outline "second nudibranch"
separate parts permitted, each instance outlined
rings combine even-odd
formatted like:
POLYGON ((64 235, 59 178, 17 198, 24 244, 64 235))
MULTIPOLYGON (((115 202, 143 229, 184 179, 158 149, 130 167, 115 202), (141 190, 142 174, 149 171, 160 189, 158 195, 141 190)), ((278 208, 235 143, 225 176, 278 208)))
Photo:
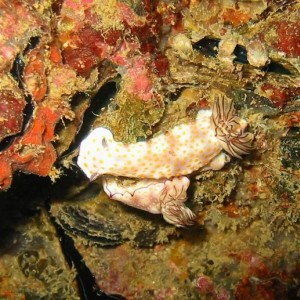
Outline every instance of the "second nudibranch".
MULTIPOLYGON (((241 158, 241 155, 249 153, 252 148, 253 134, 245 132, 247 122, 237 116, 232 101, 226 101, 222 96, 215 101, 211 110, 199 110, 196 119, 176 126, 168 131, 146 141, 127 144, 115 141, 111 132, 103 127, 96 128, 81 142, 78 164, 91 181, 101 175, 109 174, 115 176, 122 176, 147 180, 151 179, 160 181, 193 173, 195 171, 212 169, 216 170, 221 169, 231 158, 221 151, 225 150, 231 156, 241 158)), ((132 198, 125 199, 116 199, 130 205, 135 206, 132 198)), ((118 194, 126 195, 126 190, 120 186, 118 194)), ((151 191, 147 196, 151 198, 151 191)), ((105 187, 109 190, 109 185, 105 187)))
POLYGON ((162 214, 164 219, 169 223, 177 226, 178 227, 183 227, 194 224, 195 215, 184 203, 187 199, 187 192, 190 182, 186 176, 174 177, 170 179, 144 179, 133 182, 127 179, 123 179, 107 175, 105 175, 102 180, 105 193, 112 199, 120 201, 125 204, 155 214, 162 214))

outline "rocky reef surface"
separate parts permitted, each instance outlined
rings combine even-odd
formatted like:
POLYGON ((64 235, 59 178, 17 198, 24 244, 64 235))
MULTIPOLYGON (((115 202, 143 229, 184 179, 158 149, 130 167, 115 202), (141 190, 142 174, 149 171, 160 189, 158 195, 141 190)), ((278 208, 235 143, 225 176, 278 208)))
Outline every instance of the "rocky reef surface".
MULTIPOLYGON (((0 299, 158 299, 300 299, 299 233, 300 107, 300 2, 291 0, 274 1, 122 0, 28 0, 20 1, 0 2, 0 189, 0 299), (109 129, 117 142, 134 143, 163 134, 175 126, 195 119, 198 111, 212 107, 213 95, 223 95, 232 100, 239 115, 248 122, 248 129, 255 137, 253 151, 241 159, 233 158, 222 170, 191 173, 186 204, 196 215, 195 224, 187 228, 177 228, 166 223, 161 216, 141 211, 110 199, 103 191, 101 177, 90 182, 75 163, 80 143, 93 128, 101 126, 109 129)), ((136 179, 123 178, 128 184, 136 179)))

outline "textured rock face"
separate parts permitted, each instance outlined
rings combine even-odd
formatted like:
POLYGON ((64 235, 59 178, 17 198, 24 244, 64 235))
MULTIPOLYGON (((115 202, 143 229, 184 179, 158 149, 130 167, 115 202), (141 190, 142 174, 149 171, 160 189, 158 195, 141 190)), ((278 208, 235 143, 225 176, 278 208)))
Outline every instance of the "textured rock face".
MULTIPOLYGON (((0 96, 1 100, 0 109, 0 118, 1 122, 0 131, 0 140, 2 141, 4 138, 20 133, 23 123, 23 111, 25 107, 25 100, 22 98, 18 98, 13 95, 9 90, 2 90, 0 96)), ((17 87, 14 88, 18 91, 17 87)))
MULTIPOLYGON (((9 299, 38 298, 77 299, 80 286, 75 283, 75 266, 85 295, 96 286, 109 294, 116 294, 131 299, 296 299, 299 295, 299 217, 300 213, 299 158, 300 115, 299 96, 299 1, 176 1, 71 0, 47 1, 1 1, 0 8, 0 185, 3 191, 0 196, 0 298, 9 299), (187 199, 185 203, 195 214, 195 226, 188 229, 179 229, 165 223, 160 215, 153 215, 121 204, 108 198, 102 190, 102 177, 90 184, 75 165, 78 145, 95 127, 104 127, 112 131, 115 141, 124 144, 142 142, 166 133, 173 128, 194 120, 199 110, 212 108, 213 95, 224 95, 232 100, 239 116, 248 122, 250 132, 255 135, 255 150, 241 160, 233 159, 220 171, 193 172, 189 175, 190 186, 186 191, 187 199), (85 263, 91 276, 82 275, 83 266, 78 263, 85 263), (61 246, 71 260, 71 267, 67 266, 61 246), (52 186, 47 176, 59 182, 52 186), (69 236, 74 246, 66 242, 69 236), (18 173, 34 174, 25 177, 18 173)), ((121 178, 125 182, 131 184, 129 179, 121 178)))
MULTIPOLYGON (((78 111, 71 99, 80 92, 85 92, 90 99, 109 78, 121 76, 120 87, 115 103, 122 108, 126 107, 125 103, 133 102, 130 106, 140 106, 139 112, 130 116, 123 114, 124 119, 135 117, 129 126, 135 127, 122 133, 119 128, 119 139, 133 139, 150 135, 155 124, 160 121, 167 99, 179 86, 191 84, 210 85, 209 77, 221 84, 236 86, 236 88, 248 88, 256 80, 254 87, 259 95, 266 96, 278 106, 284 105, 299 93, 297 80, 284 82, 274 75, 268 75, 268 79, 262 80, 263 72, 286 73, 297 76, 298 35, 297 3, 289 6, 261 1, 235 7, 230 4, 219 4, 213 1, 210 8, 195 1, 178 3, 160 1, 153 3, 141 1, 130 5, 121 1, 109 1, 105 4, 96 1, 17 2, 1 3, 1 19, 0 70, 3 81, 0 86, 1 96, 1 118, 0 139, 8 138, 0 146, 0 163, 3 170, 0 174, 0 186, 4 190, 10 187, 14 171, 18 170, 43 176, 49 175, 54 179, 59 176, 58 170, 52 166, 67 147, 81 125, 84 111, 88 106, 88 98, 78 111), (60 120, 71 125, 62 134, 60 120), (218 69, 223 74, 217 79, 215 75, 218 69), (255 21, 255 29, 248 25, 255 21), (54 145, 61 134, 62 140, 54 145), (68 134, 68 142, 63 141, 68 134)), ((122 119, 121 114, 114 119, 115 125, 122 119)), ((210 88, 221 88, 218 84, 210 88)))

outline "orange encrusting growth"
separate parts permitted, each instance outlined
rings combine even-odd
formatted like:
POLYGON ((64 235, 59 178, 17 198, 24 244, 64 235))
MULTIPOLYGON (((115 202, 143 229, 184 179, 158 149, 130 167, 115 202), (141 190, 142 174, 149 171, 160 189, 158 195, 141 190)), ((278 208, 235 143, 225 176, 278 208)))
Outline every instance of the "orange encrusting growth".
POLYGON ((25 172, 37 174, 41 176, 47 176, 57 157, 55 149, 51 142, 53 138, 55 126, 60 117, 59 113, 52 110, 48 107, 39 106, 34 112, 35 118, 28 129, 23 136, 15 139, 15 143, 10 146, 5 152, 0 153, 0 167, 1 171, 0 182, 0 189, 6 189, 11 185, 12 179, 12 171, 17 170, 21 170, 25 172))

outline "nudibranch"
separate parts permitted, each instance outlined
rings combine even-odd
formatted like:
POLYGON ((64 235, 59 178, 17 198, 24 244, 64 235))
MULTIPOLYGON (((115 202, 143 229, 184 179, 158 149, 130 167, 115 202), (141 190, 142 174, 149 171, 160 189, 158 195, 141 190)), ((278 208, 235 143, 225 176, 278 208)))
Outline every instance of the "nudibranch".
MULTIPOLYGON (((150 211, 163 213, 163 205, 158 209, 158 201, 163 202, 157 188, 156 192, 146 191, 147 185, 150 190, 156 184, 165 184, 167 179, 179 190, 185 187, 174 178, 190 174, 195 171, 212 169, 216 170, 220 169, 230 160, 230 156, 241 158, 241 155, 248 154, 252 148, 253 135, 245 130, 247 126, 247 121, 237 116, 232 101, 226 101, 223 97, 219 97, 214 103, 211 110, 199 110, 196 119, 176 126, 166 132, 145 141, 128 144, 115 141, 112 133, 108 129, 101 127, 95 129, 81 142, 78 162, 79 166, 91 181, 101 175, 123 176, 142 180, 135 189, 146 188, 138 191, 138 198, 143 192, 146 205, 140 208, 150 211), (149 181, 154 184, 148 185, 149 181), (225 150, 228 154, 221 151, 225 150)), ((132 206, 138 206, 133 195, 136 195, 131 188, 119 185, 111 180, 108 183, 104 181, 105 190, 109 196, 132 206)), ((174 217, 164 215, 165 219, 178 226, 183 226, 190 223, 190 214, 186 214, 186 221, 182 216, 176 217, 179 210, 174 209, 174 217)), ((172 199, 174 206, 183 207, 182 194, 176 194, 169 192, 165 199, 172 199)))
POLYGON ((184 205, 184 203, 187 199, 187 190, 191 181, 186 176, 174 177, 170 179, 163 179, 159 180, 153 179, 144 179, 133 182, 120 179, 116 180, 116 177, 104 175, 103 178, 103 188, 107 195, 112 199, 120 201, 130 206, 156 214, 162 214, 165 220, 169 223, 184 227, 185 226, 194 224, 195 215, 189 208, 184 205))

